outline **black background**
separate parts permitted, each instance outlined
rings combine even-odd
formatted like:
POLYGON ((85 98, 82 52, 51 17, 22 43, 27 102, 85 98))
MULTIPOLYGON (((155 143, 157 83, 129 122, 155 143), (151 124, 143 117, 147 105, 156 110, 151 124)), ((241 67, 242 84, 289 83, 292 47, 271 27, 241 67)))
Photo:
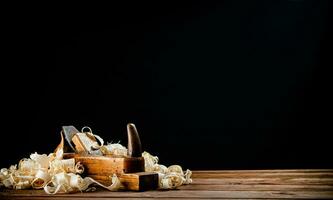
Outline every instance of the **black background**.
POLYGON ((189 169, 229 169, 296 168, 332 168, 331 116, 332 106, 331 90, 332 79, 328 69, 332 64, 331 56, 332 40, 329 1, 233 1, 229 0, 218 3, 199 2, 183 3, 129 3, 91 6, 87 5, 64 6, 50 15, 45 7, 42 14, 28 9, 23 12, 14 10, 4 20, 2 27, 1 110, 1 167, 7 167, 33 152, 50 153, 60 141, 59 134, 62 125, 87 126, 107 141, 120 142, 126 146, 126 123, 131 122, 136 124, 140 134, 144 149, 159 157, 162 164, 180 164, 189 169))

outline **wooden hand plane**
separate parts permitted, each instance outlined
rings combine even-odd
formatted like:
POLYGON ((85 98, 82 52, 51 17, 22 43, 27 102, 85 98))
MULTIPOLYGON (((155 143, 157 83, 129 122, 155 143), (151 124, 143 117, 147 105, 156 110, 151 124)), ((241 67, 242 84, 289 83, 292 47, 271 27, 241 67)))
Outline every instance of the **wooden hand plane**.
POLYGON ((64 149, 65 153, 63 158, 74 158, 76 162, 81 162, 85 168, 84 175, 90 177, 103 184, 107 185, 111 185, 111 178, 113 174, 116 174, 124 187, 125 190, 141 191, 157 189, 158 185, 158 174, 153 172, 145 172, 145 165, 144 158, 141 156, 142 152, 140 137, 134 124, 128 124, 127 127, 128 140, 127 155, 123 156, 107 155, 91 155, 89 152, 97 142, 93 137, 87 138, 83 137, 79 131, 73 126, 63 126, 62 131, 65 137, 67 143, 64 149))

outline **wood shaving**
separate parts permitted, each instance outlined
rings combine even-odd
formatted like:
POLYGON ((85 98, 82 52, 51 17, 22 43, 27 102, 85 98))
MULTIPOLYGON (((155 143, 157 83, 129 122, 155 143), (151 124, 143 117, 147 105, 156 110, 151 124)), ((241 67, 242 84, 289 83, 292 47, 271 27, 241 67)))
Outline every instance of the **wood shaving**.
POLYGON ((102 146, 100 149, 104 156, 105 155, 112 155, 123 156, 127 156, 127 148, 126 148, 120 144, 118 143, 110 143, 105 146, 102 146))
POLYGON ((154 156, 147 152, 143 152, 142 155, 144 157, 145 161, 145 171, 150 172, 157 172, 159 175, 159 188, 162 189, 174 189, 184 184, 188 184, 192 183, 192 181, 191 177, 192 173, 191 171, 187 169, 185 173, 183 171, 181 166, 177 165, 172 165, 167 168, 166 166, 159 164, 158 163, 158 159, 159 160, 157 156, 154 156))

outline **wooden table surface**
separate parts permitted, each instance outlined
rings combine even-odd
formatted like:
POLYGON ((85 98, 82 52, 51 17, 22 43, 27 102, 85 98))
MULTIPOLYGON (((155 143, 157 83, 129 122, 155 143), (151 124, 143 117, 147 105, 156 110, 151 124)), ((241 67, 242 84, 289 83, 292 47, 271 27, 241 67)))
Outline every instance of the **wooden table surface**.
POLYGON ((99 189, 94 192, 68 194, 50 195, 45 194, 43 190, 20 190, 16 191, 4 189, 0 189, 0 199, 74 199, 117 199, 150 199, 154 198, 159 199, 333 199, 333 169, 308 169, 304 170, 230 170, 208 171, 193 171, 193 183, 189 185, 181 186, 178 190, 160 191, 132 192, 111 192, 99 189))

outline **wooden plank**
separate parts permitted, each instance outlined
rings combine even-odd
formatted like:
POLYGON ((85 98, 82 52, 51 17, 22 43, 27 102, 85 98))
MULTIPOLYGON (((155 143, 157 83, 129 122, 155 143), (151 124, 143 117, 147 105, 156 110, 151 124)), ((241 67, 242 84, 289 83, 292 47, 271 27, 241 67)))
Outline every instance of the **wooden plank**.
POLYGON ((261 184, 253 185, 207 185, 193 184, 189 184, 191 185, 186 185, 179 188, 182 190, 196 190, 217 191, 329 191, 333 191, 333 185, 272 185, 259 185, 261 184))
POLYGON ((65 197, 76 198, 190 198, 194 199, 201 198, 221 199, 226 198, 237 198, 241 199, 256 198, 272 199, 277 198, 307 199, 332 199, 333 195, 333 191, 309 191, 311 192, 303 191, 195 191, 175 190, 170 191, 150 191, 138 193, 139 192, 113 192, 103 191, 95 193, 79 193, 60 195, 50 196, 45 194, 41 194, 35 195, 32 193, 20 193, 22 194, 12 193, 6 197, 10 198, 17 199, 16 197, 25 197, 29 198, 40 197, 60 197, 67 198, 65 197))
POLYGON ((222 179, 229 178, 255 178, 253 177, 262 178, 277 178, 275 177, 284 178, 296 178, 294 177, 303 178, 333 178, 333 173, 302 173, 297 174, 293 173, 277 173, 271 174, 267 173, 259 174, 255 174, 249 173, 251 174, 246 173, 242 174, 232 173, 228 173, 230 174, 193 174, 192 178, 224 178, 222 179))
POLYGON ((124 198, 129 199, 150 199, 154 198, 163 199, 259 199, 257 198, 266 199, 333 199, 333 170, 323 169, 311 169, 307 170, 242 170, 238 171, 234 170, 210 171, 194 171, 193 176, 194 180, 193 184, 180 187, 179 190, 163 191, 131 192, 111 192, 100 189, 96 192, 53 195, 46 195, 43 190, 21 190, 17 191, 11 190, 0 190, 0 199, 88 199, 92 198, 97 199, 106 199, 104 198, 120 199, 124 198))
POLYGON ((209 179, 202 178, 198 179, 194 179, 193 183, 191 184, 210 185, 238 185, 242 184, 249 185, 249 184, 254 185, 258 184, 275 185, 289 185, 293 184, 300 185, 333 185, 333 178, 282 178, 276 177, 278 178, 249 178, 245 179, 241 178, 216 179, 211 178, 209 179))
POLYGON ((333 171, 325 172, 306 172, 302 171, 296 172, 277 172, 273 173, 267 172, 256 173, 250 172, 223 172, 219 173, 205 172, 199 172, 201 173, 194 171, 192 177, 195 178, 237 178, 235 177, 241 178, 262 177, 305 177, 326 178, 333 178, 333 171))

